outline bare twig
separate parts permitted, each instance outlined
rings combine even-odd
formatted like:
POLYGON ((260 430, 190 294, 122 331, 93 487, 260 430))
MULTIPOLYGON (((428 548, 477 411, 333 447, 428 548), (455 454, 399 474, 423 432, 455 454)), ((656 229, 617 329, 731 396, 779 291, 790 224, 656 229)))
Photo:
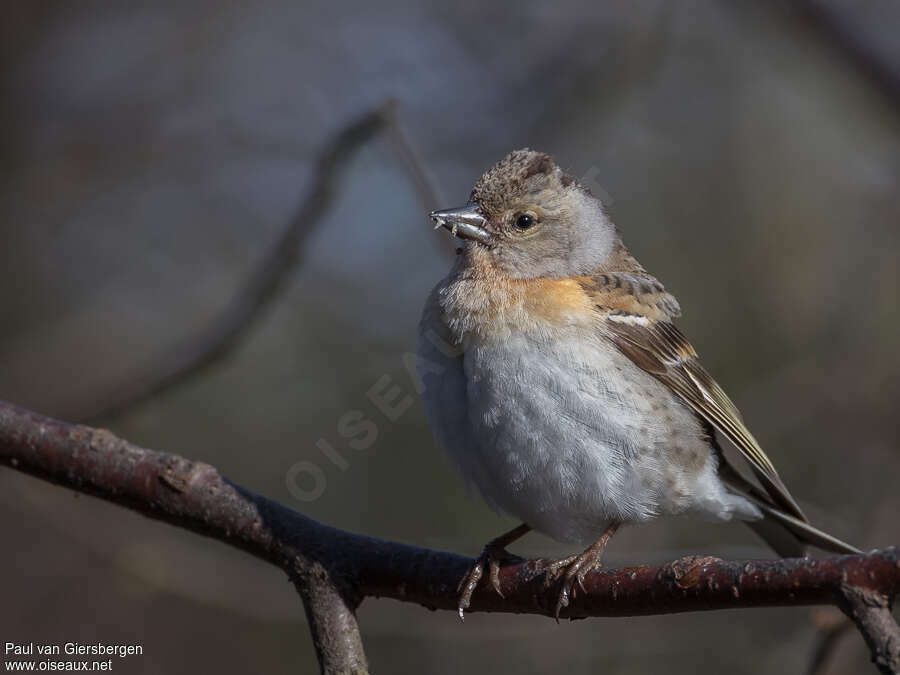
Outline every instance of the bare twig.
POLYGON ((82 420, 98 420, 107 418, 143 402, 194 375, 231 353, 255 322, 285 287, 303 255, 304 244, 333 201, 335 188, 340 172, 359 149, 378 133, 388 130, 392 142, 402 159, 411 181, 426 208, 436 208, 439 201, 434 187, 398 122, 395 102, 390 101, 368 113, 339 132, 326 146, 315 162, 314 181, 282 234, 217 317, 193 335, 166 349, 123 379, 120 385, 81 410, 71 411, 70 418, 82 420))
MULTIPOLYGON (((435 609, 457 610, 456 588, 472 561, 459 556, 370 538, 331 528, 227 481, 211 466, 174 455, 140 448, 104 430, 60 422, 0 401, 0 463, 44 479, 132 508, 150 517, 230 543, 285 570, 299 588, 310 618, 317 650, 325 671, 365 671, 365 660, 354 611, 363 597, 386 597, 435 609)), ((788 606, 843 603, 870 645, 879 664, 896 662, 896 630, 885 604, 900 591, 900 549, 890 548, 860 556, 760 561, 726 561, 711 557, 690 557, 659 566, 643 566, 588 574, 585 589, 561 615, 568 618, 644 615, 743 607, 788 606), (863 589, 867 594, 861 601, 852 589, 863 589)), ((548 579, 547 561, 513 561, 501 568, 500 583, 504 599, 484 587, 475 592, 469 610, 553 615, 557 597, 556 579, 548 579)))

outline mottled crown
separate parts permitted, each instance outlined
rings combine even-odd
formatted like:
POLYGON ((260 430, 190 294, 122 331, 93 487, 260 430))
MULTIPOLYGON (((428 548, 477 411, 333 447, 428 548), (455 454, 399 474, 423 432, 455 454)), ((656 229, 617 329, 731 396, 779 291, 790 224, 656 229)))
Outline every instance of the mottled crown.
POLYGON ((561 188, 567 187, 575 182, 573 178, 562 171, 555 163, 550 155, 525 148, 513 151, 484 173, 474 186, 470 198, 470 202, 478 203, 486 213, 493 213, 501 210, 511 197, 521 194, 528 190, 539 176, 548 180, 541 181, 543 188, 555 186, 561 188))

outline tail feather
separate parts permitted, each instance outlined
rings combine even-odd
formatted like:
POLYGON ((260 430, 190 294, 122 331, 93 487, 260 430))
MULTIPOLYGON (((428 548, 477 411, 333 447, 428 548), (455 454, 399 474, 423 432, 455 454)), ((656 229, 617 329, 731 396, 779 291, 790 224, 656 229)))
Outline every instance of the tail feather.
POLYGON ((782 557, 802 557, 806 555, 805 546, 811 545, 825 551, 848 554, 860 554, 862 551, 815 527, 808 522, 790 515, 773 505, 769 497, 737 472, 725 461, 720 466, 720 476, 731 490, 754 503, 764 515, 763 520, 745 521, 747 525, 782 557))
POLYGON ((752 521, 747 523, 761 536, 781 555, 786 555, 780 548, 790 551, 791 555, 785 557, 796 557, 798 548, 789 546, 782 537, 774 533, 780 524, 782 531, 786 530, 789 536, 796 538, 799 549, 799 555, 803 556, 803 544, 808 544, 823 550, 837 553, 852 554, 861 554, 862 551, 823 531, 806 522, 800 520, 752 497, 748 497, 756 504, 765 515, 765 519, 761 521, 752 521))

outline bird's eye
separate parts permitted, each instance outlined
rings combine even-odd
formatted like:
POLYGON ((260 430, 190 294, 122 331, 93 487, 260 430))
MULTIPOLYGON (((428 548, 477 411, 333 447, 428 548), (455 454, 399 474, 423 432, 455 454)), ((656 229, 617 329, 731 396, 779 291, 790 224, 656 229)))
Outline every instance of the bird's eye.
POLYGON ((516 217, 515 223, 515 227, 520 230, 523 231, 527 230, 534 226, 535 222, 534 217, 528 214, 521 214, 516 217))

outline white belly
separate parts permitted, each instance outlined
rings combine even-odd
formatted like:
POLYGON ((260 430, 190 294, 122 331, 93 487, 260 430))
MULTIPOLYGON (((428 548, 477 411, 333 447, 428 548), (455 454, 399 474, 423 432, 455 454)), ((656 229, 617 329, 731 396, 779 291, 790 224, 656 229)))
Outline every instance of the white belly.
POLYGON ((445 448, 468 484, 474 485, 491 506, 521 519, 531 527, 561 541, 592 542, 611 521, 630 523, 693 510, 726 520, 738 504, 723 488, 716 474, 716 459, 695 416, 663 385, 630 362, 602 338, 575 327, 557 332, 551 342, 541 334, 508 336, 502 340, 468 344, 462 356, 447 356, 428 338, 420 340, 425 407, 439 443, 445 448))

